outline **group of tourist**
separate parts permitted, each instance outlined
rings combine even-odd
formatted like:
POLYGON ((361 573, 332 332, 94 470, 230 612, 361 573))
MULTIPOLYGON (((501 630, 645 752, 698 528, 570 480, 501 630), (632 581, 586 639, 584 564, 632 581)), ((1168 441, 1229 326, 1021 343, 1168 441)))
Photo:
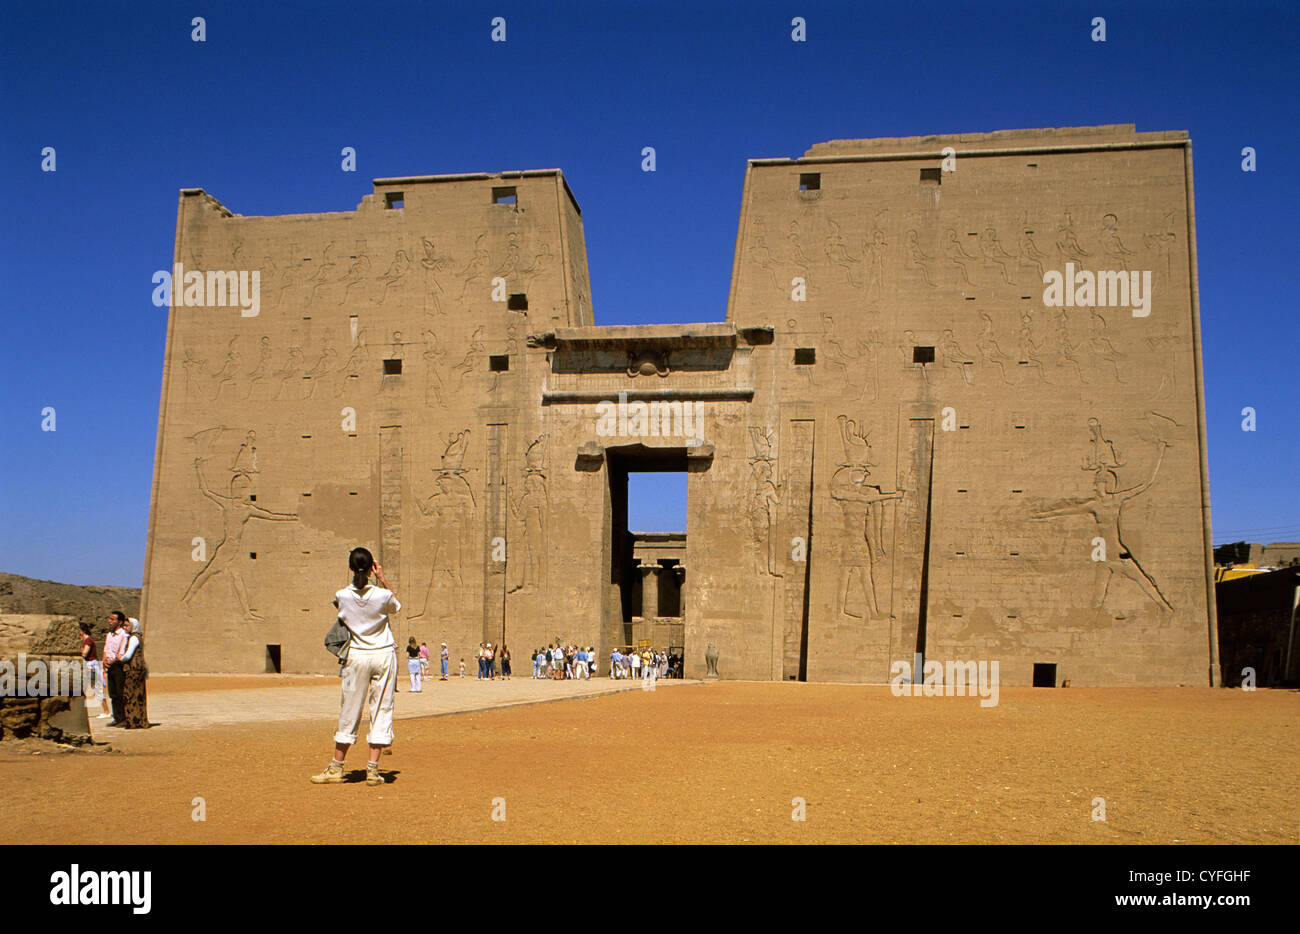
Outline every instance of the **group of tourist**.
POLYGON ((109 630, 105 640, 102 663, 98 657, 90 623, 79 623, 82 634, 81 653, 89 673, 89 681, 100 700, 101 712, 97 719, 111 719, 107 726, 131 729, 140 729, 149 727, 147 708, 146 683, 148 671, 144 656, 143 641, 139 620, 129 619, 120 611, 113 611, 107 618, 109 630))
POLYGON ((680 656, 656 649, 648 648, 638 651, 630 649, 626 654, 616 647, 610 654, 611 666, 610 676, 615 679, 626 678, 639 678, 651 681, 667 677, 682 678, 682 668, 680 656))
POLYGON ((584 647, 551 643, 546 648, 537 650, 532 654, 533 674, 534 679, 581 679, 588 680, 596 673, 597 659, 594 647, 584 647))

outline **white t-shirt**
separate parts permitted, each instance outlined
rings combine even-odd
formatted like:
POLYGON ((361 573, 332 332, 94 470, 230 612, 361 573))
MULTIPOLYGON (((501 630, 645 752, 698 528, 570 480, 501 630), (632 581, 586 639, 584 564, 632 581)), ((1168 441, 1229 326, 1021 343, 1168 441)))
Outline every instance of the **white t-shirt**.
POLYGON ((350 586, 336 593, 335 600, 341 619, 354 636, 353 648, 360 650, 374 650, 392 648, 394 643, 387 614, 399 612, 401 607, 394 594, 387 589, 369 584, 362 593, 350 586))

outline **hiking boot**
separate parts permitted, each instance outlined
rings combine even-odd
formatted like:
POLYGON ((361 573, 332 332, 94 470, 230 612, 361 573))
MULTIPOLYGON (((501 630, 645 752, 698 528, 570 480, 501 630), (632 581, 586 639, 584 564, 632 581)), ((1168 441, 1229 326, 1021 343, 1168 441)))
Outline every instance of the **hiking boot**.
POLYGON ((328 783, 341 783, 346 781, 345 773, 342 764, 334 760, 321 774, 311 776, 310 781, 317 784, 328 783))
POLYGON ((385 784, 385 780, 381 774, 377 763, 373 764, 368 763, 366 770, 366 777, 365 781, 367 785, 381 785, 385 784))

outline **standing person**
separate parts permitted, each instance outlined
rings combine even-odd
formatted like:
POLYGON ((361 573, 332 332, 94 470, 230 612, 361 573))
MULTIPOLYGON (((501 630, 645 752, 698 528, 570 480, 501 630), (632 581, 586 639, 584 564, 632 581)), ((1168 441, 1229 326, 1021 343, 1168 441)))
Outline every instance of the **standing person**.
POLYGON ((449 652, 447 644, 442 642, 440 652, 440 670, 441 672, 440 681, 448 681, 449 652))
POLYGON ((422 674, 419 648, 413 635, 409 640, 406 649, 408 657, 408 672, 410 680, 410 690, 413 694, 422 691, 421 682, 422 674))
POLYGON ((461 658, 459 662, 459 677, 463 679, 466 675, 466 667, 464 658, 461 658))
POLYGON ((511 666, 511 655, 507 646, 503 644, 500 648, 499 657, 501 661, 501 671, 503 680, 510 680, 512 675, 511 666))
POLYGON ((484 654, 487 680, 495 680, 496 676, 495 653, 494 647, 491 643, 487 643, 484 654))
POLYGON ((619 679, 622 657, 620 650, 616 647, 611 651, 610 658, 611 663, 610 668, 610 677, 615 680, 619 679))
POLYGON ((640 674, 641 660, 640 654, 635 651, 630 651, 630 658, 631 676, 632 680, 636 680, 640 674))
POLYGON ((96 653, 95 640, 91 634, 92 630, 90 623, 82 622, 78 624, 82 634, 82 640, 81 653, 86 665, 92 687, 92 691, 98 695, 102 711, 97 719, 108 719, 112 717, 109 711, 107 687, 104 674, 96 653))
POLYGON ((110 631, 106 637, 103 662, 107 675, 108 689, 112 710, 112 719, 107 726, 120 728, 126 724, 122 696, 125 674, 121 658, 126 646, 128 635, 125 629, 126 617, 121 611, 113 611, 107 618, 110 625, 110 631))
POLYGON ((131 619, 126 648, 122 656, 123 682, 123 707, 126 729, 141 729, 149 727, 147 711, 146 682, 148 671, 144 656, 142 635, 139 620, 131 619))
POLYGON ((533 672, 532 677, 536 680, 539 676, 539 664, 540 650, 534 650, 532 657, 532 668, 533 672))
POLYGON ((427 680, 429 676, 429 650, 426 643, 420 642, 419 656, 422 680, 427 680))
POLYGON ((486 667, 484 657, 485 643, 480 642, 477 652, 478 672, 478 680, 484 679, 486 671, 485 672, 486 667))
POLYGON ((368 549, 357 547, 350 553, 348 564, 353 576, 352 584, 336 593, 334 601, 340 619, 352 634, 351 647, 342 674, 342 698, 333 759, 322 773, 311 777, 312 783, 333 783, 346 781, 343 766, 348 749, 356 742, 364 702, 369 699, 369 754, 366 770, 366 785, 381 785, 386 783, 378 768, 383 748, 392 745, 393 735, 392 725, 397 661, 396 648, 389 622, 389 615, 400 611, 401 605, 388 585, 381 566, 375 563, 368 549), (382 586, 377 587, 368 582, 372 572, 382 586))

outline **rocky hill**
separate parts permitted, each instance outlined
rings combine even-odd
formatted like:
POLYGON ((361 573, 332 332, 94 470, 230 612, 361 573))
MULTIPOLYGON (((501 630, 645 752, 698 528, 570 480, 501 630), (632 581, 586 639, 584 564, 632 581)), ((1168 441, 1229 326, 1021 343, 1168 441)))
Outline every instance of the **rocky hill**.
POLYGON ((83 621, 91 623, 95 637, 101 642, 106 631, 105 617, 114 610, 120 610, 130 617, 139 617, 140 588, 95 585, 81 586, 29 578, 0 572, 0 656, 23 650, 31 654, 79 654, 80 637, 77 625, 83 621))

